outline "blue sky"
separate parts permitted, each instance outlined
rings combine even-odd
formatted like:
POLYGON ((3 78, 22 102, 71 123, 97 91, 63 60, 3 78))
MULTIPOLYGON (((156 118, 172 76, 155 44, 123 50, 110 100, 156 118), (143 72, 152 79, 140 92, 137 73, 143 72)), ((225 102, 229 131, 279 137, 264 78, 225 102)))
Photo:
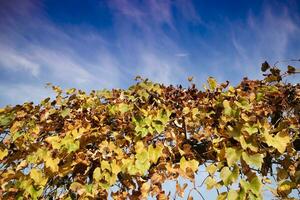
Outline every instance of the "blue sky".
MULTIPOLYGON (((134 83, 134 76, 139 75, 164 84, 180 84, 187 85, 187 77, 192 75, 197 85, 201 86, 209 76, 216 77, 219 82, 227 80, 236 85, 245 75, 251 78, 260 78, 260 63, 267 60, 271 63, 284 59, 300 59, 300 1, 293 0, 287 1, 242 1, 226 1, 152 0, 146 1, 124 0, 87 0, 83 1, 77 0, 54 1, 50 0, 1 0, 0 5, 0 106, 34 100, 36 102, 42 98, 52 94, 50 90, 45 88, 47 81, 65 88, 75 87, 87 90, 118 87, 125 88, 134 83)), ((292 78, 299 82, 299 76, 292 78)), ((298 67, 300 63, 294 63, 298 67)))

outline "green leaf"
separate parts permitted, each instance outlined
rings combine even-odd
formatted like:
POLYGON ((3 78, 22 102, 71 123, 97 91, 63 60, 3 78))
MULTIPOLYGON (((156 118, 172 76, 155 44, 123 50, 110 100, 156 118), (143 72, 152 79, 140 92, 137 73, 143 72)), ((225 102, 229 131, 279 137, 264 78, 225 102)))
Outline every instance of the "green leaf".
POLYGON ((76 142, 69 143, 66 147, 68 151, 68 153, 74 152, 78 150, 80 148, 80 144, 79 141, 74 141, 76 142))
POLYGON ((249 111, 250 110, 250 106, 248 102, 248 100, 241 98, 243 99, 241 99, 238 101, 234 101, 235 105, 236 105, 240 108, 244 110, 249 111))
POLYGON ((207 81, 211 90, 215 90, 217 86, 217 82, 214 78, 210 77, 209 77, 207 81))
POLYGON ((143 149, 143 151, 137 154, 135 155, 137 156, 135 156, 137 160, 138 160, 142 163, 147 162, 145 161, 149 161, 149 158, 148 153, 146 149, 143 149))
POLYGON ((62 117, 65 117, 70 115, 71 111, 71 109, 69 108, 65 108, 67 109, 62 110, 60 114, 61 114, 62 117))
POLYGON ((240 174, 239 173, 239 169, 240 169, 238 165, 236 163, 233 168, 231 177, 231 181, 233 181, 233 182, 237 180, 240 174))
POLYGON ((21 136, 23 135, 23 132, 19 131, 12 133, 12 140, 15 141, 21 136))
POLYGON ((152 124, 153 128, 159 133, 162 133, 164 130, 164 126, 161 121, 153 121, 152 124))
POLYGON ((241 178, 240 183, 241 187, 247 192, 250 188, 250 183, 242 179, 241 178))
POLYGON ((139 173, 143 175, 145 174, 150 167, 151 164, 150 163, 148 160, 144 162, 143 162, 140 160, 136 160, 135 162, 135 166, 139 173))
POLYGON ((259 178, 258 177, 254 177, 251 181, 250 184, 250 188, 249 188, 254 194, 259 195, 260 195, 261 190, 262 186, 262 184, 259 178))
POLYGON ((6 127, 12 122, 13 118, 14 117, 10 114, 6 115, 8 114, 2 114, 4 115, 0 115, 0 126, 5 127, 6 127))
POLYGON ((169 118, 171 114, 171 112, 167 110, 163 109, 159 110, 159 111, 157 115, 155 118, 155 120, 157 120, 161 122, 162 122, 163 126, 164 125, 169 121, 169 118))
POLYGON ((93 180, 94 178, 97 182, 98 181, 102 178, 101 173, 101 171, 99 167, 95 168, 95 169, 93 173, 93 180))
POLYGON ((253 126, 249 126, 247 123, 247 126, 242 129, 244 130, 250 135, 251 135, 258 132, 258 128, 253 126))
POLYGON ((242 153, 242 150, 241 149, 233 148, 226 148, 225 151, 225 156, 227 160, 228 166, 232 166, 234 164, 238 161, 239 161, 242 153))
POLYGON ((230 169, 227 167, 223 167, 220 173, 220 177, 222 180, 225 186, 229 185, 231 182, 231 177, 232 173, 230 169))
POLYGON ((129 111, 130 110, 130 106, 124 103, 120 103, 118 106, 118 110, 122 113, 120 114, 123 114, 129 111))
POLYGON ((92 193, 93 189, 93 184, 86 184, 85 187, 86 192, 91 193, 92 193))
POLYGON ((40 196, 41 196, 43 192, 43 188, 39 189, 40 190, 35 189, 35 187, 31 185, 27 188, 26 189, 26 190, 30 195, 33 200, 38 200, 40 196))
POLYGON ((249 166, 253 165, 259 168, 260 169, 262 165, 263 161, 263 156, 264 158, 263 154, 258 154, 260 153, 251 155, 247 154, 249 153, 244 152, 243 151, 242 156, 243 159, 249 166))
POLYGON ((224 100, 223 102, 224 112, 225 115, 230 116, 232 112, 231 105, 230 107, 230 102, 228 100, 224 100))
POLYGON ((156 163, 161 156, 162 154, 163 147, 164 146, 160 145, 155 148, 154 149, 153 145, 150 145, 148 148, 148 150, 149 160, 154 163, 156 163))
POLYGON ((69 153, 77 151, 80 147, 80 142, 78 140, 74 140, 73 136, 70 134, 68 135, 67 135, 61 140, 61 144, 66 150, 67 148, 67 152, 69 153))

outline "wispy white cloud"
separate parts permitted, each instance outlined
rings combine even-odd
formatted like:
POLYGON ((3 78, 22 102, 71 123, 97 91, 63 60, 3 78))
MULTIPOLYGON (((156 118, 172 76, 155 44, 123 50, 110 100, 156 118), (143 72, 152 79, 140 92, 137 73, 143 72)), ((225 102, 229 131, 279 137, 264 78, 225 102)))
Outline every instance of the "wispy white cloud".
POLYGON ((190 54, 186 53, 178 53, 174 55, 177 57, 186 57, 190 54))
MULTIPOLYGON (((4 80, 0 84, 15 88, 8 93, 4 93, 5 87, 3 85, 1 97, 7 102, 13 102, 13 93, 19 90, 29 91, 30 87, 41 88, 47 81, 66 87, 77 87, 85 89, 96 89, 106 87, 127 87, 137 74, 159 82, 175 84, 183 84, 188 76, 193 75, 197 81, 204 82, 208 76, 213 76, 222 81, 229 79, 239 81, 242 76, 258 77, 259 72, 258 65, 266 59, 273 61, 299 53, 300 48, 293 48, 293 54, 288 49, 299 33, 299 24, 294 16, 283 5, 281 13, 276 12, 270 5, 266 4, 260 12, 250 12, 246 20, 230 21, 225 18, 218 22, 210 21, 196 11, 192 1, 174 0, 163 1, 155 0, 146 1, 114 0, 107 2, 112 21, 105 35, 95 27, 76 24, 62 25, 53 22, 45 12, 45 5, 39 1, 32 0, 19 2, 5 3, 0 10, 0 70, 6 70, 8 74, 19 78, 17 84, 4 80), (207 36, 203 36, 200 32, 192 32, 199 29, 204 30, 207 36), (28 85, 26 89, 18 84, 28 85)), ((39 98, 39 95, 22 92, 18 92, 18 99, 39 98)), ((42 90, 32 88, 32 90, 47 96, 42 90)))
POLYGON ((172 1, 168 0, 163 1, 155 0, 143 1, 143 2, 132 0, 134 1, 128 0, 112 0, 109 4, 112 9, 116 11, 115 14, 119 15, 123 18, 124 16, 129 18, 131 22, 137 24, 141 28, 148 31, 151 27, 154 28, 153 26, 158 26, 162 24, 166 24, 171 27, 173 27, 173 19, 171 9, 172 1))
POLYGON ((1 95, 0 102, 0 106, 9 105, 22 104, 25 102, 30 102, 34 101, 35 103, 39 103, 39 100, 41 100, 49 96, 53 97, 54 93, 48 88, 44 87, 43 85, 27 84, 20 84, 8 83, 4 85, 0 85, 0 91, 1 95))
MULTIPOLYGON (((38 88, 43 87, 46 82, 51 82, 66 87, 77 87, 85 89, 95 88, 96 84, 98 88, 109 87, 120 87, 120 71, 116 57, 107 47, 109 42, 104 41, 101 35, 93 29, 82 29, 79 27, 61 27, 51 22, 43 12, 43 5, 35 1, 23 1, 19 4, 7 3, 4 9, 0 9, 0 16, 2 17, 0 21, 1 28, 0 37, 0 68, 8 70, 14 76, 19 77, 19 81, 26 85, 30 85, 34 84, 38 88), (32 82, 27 82, 28 78, 32 82)), ((21 99, 26 99, 31 96, 33 100, 41 95, 27 93, 20 91, 17 96, 21 99)), ((13 87, 16 89, 8 91, 10 95, 0 94, 8 101, 12 97, 12 93, 18 89, 23 90, 23 87, 13 87)), ((5 86, 11 83, 4 82, 5 86)))
MULTIPOLYGON (((231 39, 234 49, 237 54, 234 58, 233 62, 234 62, 236 68, 241 70, 253 77, 258 77, 259 71, 254 69, 262 62, 266 60, 272 63, 281 60, 289 58, 289 46, 293 41, 293 37, 300 34, 300 29, 299 25, 288 11, 287 7, 282 6, 282 12, 278 12, 268 5, 265 5, 259 16, 256 16, 250 11, 247 20, 245 24, 232 24, 231 29, 231 39)), ((300 55, 300 49, 293 49, 294 53, 300 55)))
POLYGON ((20 71, 24 70, 28 72, 34 76, 38 76, 40 70, 40 66, 29 58, 21 53, 21 52, 16 51, 15 49, 11 49, 10 47, 4 46, 0 44, 0 66, 15 71, 16 73, 20 73, 20 71))

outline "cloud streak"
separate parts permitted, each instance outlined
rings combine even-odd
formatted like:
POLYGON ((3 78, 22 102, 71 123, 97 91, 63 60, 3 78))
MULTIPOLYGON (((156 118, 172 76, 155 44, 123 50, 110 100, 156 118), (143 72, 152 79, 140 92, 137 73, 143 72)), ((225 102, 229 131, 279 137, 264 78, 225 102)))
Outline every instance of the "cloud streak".
MULTIPOLYGON (((282 7, 283 12, 278 13, 269 6, 265 6, 259 17, 250 12, 245 24, 237 26, 233 24, 232 27, 232 32, 231 39, 234 49, 238 55, 235 58, 235 63, 236 67, 240 66, 244 66, 244 71, 248 74, 253 74, 254 68, 264 61, 267 60, 273 63, 279 60, 289 59, 291 55, 289 49, 292 49, 293 53, 300 56, 300 48, 290 48, 290 45, 293 41, 293 37, 300 34, 300 29, 299 25, 288 11, 287 7, 282 7)), ((253 77, 257 77, 257 72, 253 77)))
POLYGON ((274 62, 283 58, 293 58, 300 55, 299 24, 299 14, 290 11, 291 5, 278 5, 283 10, 279 14, 273 5, 265 3, 260 10, 249 9, 245 19, 230 19, 225 16, 217 20, 209 18, 205 12, 201 13, 198 9, 206 5, 202 2, 195 6, 192 1, 172 0, 161 1, 157 0, 143 1, 115 0, 98 3, 104 6, 112 23, 104 30, 92 25, 75 23, 62 24, 55 22, 47 11, 47 5, 40 1, 11 1, 4 3, 0 10, 0 52, 1 88, 0 105, 19 102, 29 98, 39 100, 42 96, 35 93, 46 95, 44 88, 45 83, 49 82, 64 87, 75 87, 88 90, 95 89, 118 87, 124 88, 133 83, 133 79, 137 74, 159 82, 170 84, 187 84, 186 78, 192 74, 196 82, 203 83, 208 76, 214 76, 220 81, 230 80, 235 84, 244 76, 255 78, 259 77, 259 64, 266 59, 274 62))

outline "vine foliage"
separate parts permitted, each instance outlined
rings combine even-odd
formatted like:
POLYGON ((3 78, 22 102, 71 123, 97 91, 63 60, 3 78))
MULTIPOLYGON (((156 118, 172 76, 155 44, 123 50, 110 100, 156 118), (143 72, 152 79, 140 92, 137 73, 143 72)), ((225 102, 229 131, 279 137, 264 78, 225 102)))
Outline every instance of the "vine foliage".
POLYGON ((201 173, 198 168, 204 165, 203 186, 210 190, 217 190, 217 199, 262 199, 264 191, 268 190, 278 199, 292 199, 291 194, 300 190, 300 144, 299 140, 300 120, 300 85, 283 82, 283 77, 298 72, 291 65, 283 74, 276 66, 272 67, 266 62, 261 65, 265 78, 261 80, 250 80, 245 77, 237 87, 230 86, 228 82, 219 84, 211 76, 203 90, 198 90, 190 77, 191 85, 187 89, 180 86, 167 86, 137 77, 137 83, 127 89, 97 90, 88 94, 75 88, 64 91, 59 87, 50 85, 56 93, 56 99, 47 98, 36 104, 27 102, 21 105, 10 106, 0 109, 0 196, 5 199, 104 199, 110 196, 116 199, 144 199, 151 196, 157 199, 169 199, 173 197, 162 189, 162 184, 167 180, 176 180, 176 195, 183 197, 187 192, 189 200, 193 198, 191 191, 195 190, 202 197, 197 184, 188 189, 187 184, 182 185, 177 180, 180 175, 195 184, 195 173, 201 173))

